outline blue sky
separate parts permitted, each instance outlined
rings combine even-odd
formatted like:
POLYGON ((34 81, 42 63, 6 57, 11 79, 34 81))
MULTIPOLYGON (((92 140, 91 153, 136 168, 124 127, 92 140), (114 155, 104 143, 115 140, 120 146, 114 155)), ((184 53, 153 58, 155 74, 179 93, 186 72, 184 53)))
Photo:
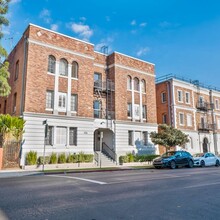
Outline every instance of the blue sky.
POLYGON ((117 0, 106 1, 102 0, 84 0, 80 1, 72 0, 11 0, 8 16, 10 22, 10 26, 3 29, 5 35, 1 42, 9 51, 14 46, 30 22, 31 23, 74 37, 93 43, 96 50, 100 50, 101 46, 106 45, 109 49, 109 53, 116 51, 141 59, 154 63, 157 77, 171 73, 180 75, 188 78, 200 80, 200 82, 215 86, 220 88, 220 2, 217 0, 162 0, 117 0))

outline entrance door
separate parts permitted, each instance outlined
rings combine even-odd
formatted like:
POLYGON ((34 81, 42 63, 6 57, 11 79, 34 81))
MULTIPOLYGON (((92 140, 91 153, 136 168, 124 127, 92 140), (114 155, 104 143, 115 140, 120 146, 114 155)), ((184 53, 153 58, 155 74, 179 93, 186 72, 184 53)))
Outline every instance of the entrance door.
POLYGON ((203 140, 203 151, 204 153, 208 152, 208 139, 205 137, 203 140))

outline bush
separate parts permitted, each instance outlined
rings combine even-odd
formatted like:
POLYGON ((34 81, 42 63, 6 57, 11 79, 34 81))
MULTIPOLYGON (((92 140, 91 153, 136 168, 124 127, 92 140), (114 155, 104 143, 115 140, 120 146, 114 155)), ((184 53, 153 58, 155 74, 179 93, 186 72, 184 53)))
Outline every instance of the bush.
POLYGON ((30 152, 26 154, 26 164, 29 165, 36 165, 37 163, 37 152, 33 151, 30 151, 30 152))
POLYGON ((119 159, 119 163, 121 164, 129 162, 128 161, 128 157, 126 156, 120 156, 119 159))
POLYGON ((63 153, 59 155, 58 158, 58 162, 59 164, 64 163, 66 163, 66 157, 65 153, 63 153))
POLYGON ((78 162, 80 163, 85 162, 85 154, 82 152, 81 151, 78 155, 78 162))
POLYGON ((91 154, 84 154, 84 161, 87 162, 93 162, 93 155, 91 154))
POLYGON ((119 158, 119 162, 120 164, 132 162, 149 162, 154 161, 152 160, 159 156, 160 155, 134 155, 130 153, 128 153, 124 156, 120 156, 119 158))
MULTIPOLYGON (((42 165, 43 163, 43 156, 39 156, 38 159, 38 165, 42 165)), ((50 162, 50 156, 45 156, 45 163, 43 164, 49 164, 50 162)))
POLYGON ((128 162, 134 162, 134 157, 135 157, 132 153, 128 153, 126 154, 128 162))
POLYGON ((50 157, 50 164, 57 164, 57 154, 56 153, 52 153, 50 157))

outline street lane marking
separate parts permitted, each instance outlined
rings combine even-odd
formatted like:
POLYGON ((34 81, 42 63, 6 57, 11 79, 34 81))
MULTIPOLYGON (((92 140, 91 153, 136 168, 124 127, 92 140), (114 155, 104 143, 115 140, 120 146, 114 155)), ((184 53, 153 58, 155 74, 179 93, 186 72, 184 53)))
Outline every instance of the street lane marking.
POLYGON ((62 178, 75 179, 84 181, 89 182, 96 183, 102 185, 106 184, 108 183, 104 182, 88 179, 76 177, 65 176, 59 175, 49 175, 49 176, 62 178))
POLYGON ((182 188, 188 189, 186 188, 191 188, 204 187, 212 185, 219 185, 220 183, 220 182, 216 182, 212 183, 202 184, 190 186, 184 187, 182 188))

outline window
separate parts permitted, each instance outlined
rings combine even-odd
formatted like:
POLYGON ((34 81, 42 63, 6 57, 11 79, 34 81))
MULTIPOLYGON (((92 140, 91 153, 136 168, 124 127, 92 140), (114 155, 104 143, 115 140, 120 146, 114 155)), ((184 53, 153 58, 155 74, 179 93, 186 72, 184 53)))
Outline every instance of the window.
POLYGON ((143 143, 145 146, 148 145, 148 133, 149 132, 145 131, 143 133, 143 143))
POLYGON ((147 113, 146 105, 143 105, 142 108, 142 115, 143 119, 146 119, 147 113))
POLYGON ((129 103, 127 105, 127 117, 132 117, 132 105, 133 104, 129 103))
POLYGON ((47 135, 46 139, 45 140, 45 144, 48 145, 53 145, 53 141, 54 133, 53 135, 54 127, 52 126, 48 126, 47 135))
POLYGON ((182 95, 182 91, 180 90, 178 90, 178 102, 183 102, 182 95))
POLYGON ((179 113, 179 121, 180 125, 184 125, 184 114, 183 113, 179 113))
POLYGON ((46 109, 53 109, 54 101, 54 92, 53 91, 49 91, 49 89, 46 93, 46 109))
POLYGON ((66 143, 67 135, 67 128, 65 127, 57 127, 56 130, 56 144, 60 144, 64 145, 68 144, 66 143))
POLYGON ((77 144, 77 128, 73 127, 70 127, 69 130, 69 145, 73 145, 76 146, 77 144))
POLYGON ((185 92, 185 102, 188 104, 190 104, 190 93, 189 92, 185 92))
POLYGON ((128 145, 133 146, 133 131, 128 131, 128 145))
POLYGON ((66 93, 59 93, 59 95, 58 106, 60 110, 65 111, 66 109, 66 93))
POLYGON ((215 108, 218 109, 219 109, 219 100, 217 98, 215 101, 215 108))
POLYGON ((17 93, 15 93, 13 99, 13 113, 16 112, 16 105, 17 93))
POLYGON ((135 91, 139 91, 139 79, 138 78, 134 78, 134 89, 135 91))
POLYGON ((75 111, 77 111, 78 103, 78 95, 76 94, 72 94, 71 97, 71 111, 77 112, 75 111))
POLYGON ((144 79, 142 80, 141 81, 141 89, 142 93, 146 93, 146 83, 144 79))
POLYGON ((73 61, 72 64, 72 78, 78 78, 78 63, 75 61, 73 61))
POLYGON ((199 103, 204 103, 204 99, 201 95, 199 98, 199 103))
POLYGON ((136 104, 134 106, 134 118, 138 120, 140 119, 140 105, 136 104))
POLYGON ((187 126, 190 126, 191 128, 192 124, 192 115, 191 114, 187 114, 187 126))
POLYGON ((162 103, 165 103, 167 101, 166 97, 166 93, 164 92, 162 92, 161 95, 161 99, 162 103))
POLYGON ((102 88, 102 77, 101 73, 99 73, 95 72, 94 75, 94 87, 97 88, 102 88))
POLYGON ((15 70, 15 76, 14 80, 17 80, 19 75, 19 59, 16 63, 15 70))
POLYGON ((56 60, 54 56, 50 55, 48 58, 48 71, 49 73, 53 73, 54 75, 55 72, 56 60))
POLYGON ((94 112, 94 118, 101 118, 102 114, 101 116, 101 108, 102 106, 100 101, 96 100, 95 100, 93 104, 94 112))
POLYGON ((167 123, 167 116, 168 115, 164 114, 162 116, 162 123, 165 124, 167 123))
POLYGON ((132 80, 131 76, 127 76, 127 90, 131 90, 132 88, 132 80))
POLYGON ((59 70, 60 75, 67 76, 68 76, 68 63, 66 59, 62 58, 60 61, 59 70))

